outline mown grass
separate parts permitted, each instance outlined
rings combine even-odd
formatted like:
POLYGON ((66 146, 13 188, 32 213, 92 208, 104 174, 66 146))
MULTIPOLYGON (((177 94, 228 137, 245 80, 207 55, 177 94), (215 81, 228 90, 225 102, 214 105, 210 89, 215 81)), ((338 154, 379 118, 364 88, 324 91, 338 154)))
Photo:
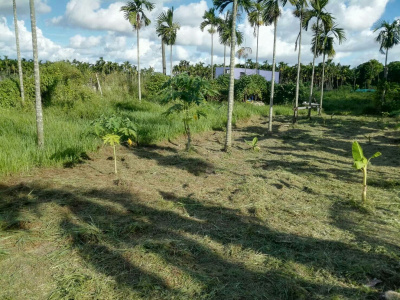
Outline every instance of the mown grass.
POLYGON ((93 159, 71 169, 35 170, 35 177, 11 178, 0 186, 0 287, 0 299, 279 299, 342 299, 366 300, 377 299, 387 290, 399 291, 400 223, 400 179, 398 169, 399 147, 399 133, 393 120, 388 120, 385 129, 376 118, 339 116, 327 120, 316 116, 311 123, 303 119, 293 127, 289 117, 278 116, 273 135, 266 134, 265 118, 254 118, 239 124, 234 132, 234 146, 230 154, 220 151, 224 135, 221 131, 201 133, 194 136, 195 152, 183 153, 184 137, 175 138, 172 143, 165 141, 156 146, 118 149, 119 176, 112 175, 111 149, 105 148, 93 159), (362 174, 351 167, 351 141, 359 139, 367 156, 379 150, 383 153, 369 169, 369 203, 361 204, 362 174), (255 136, 259 138, 260 152, 251 151, 245 141, 255 136), (369 285, 374 278, 382 281, 374 286, 369 285), (364 137, 366 133, 374 137, 370 140, 364 137))

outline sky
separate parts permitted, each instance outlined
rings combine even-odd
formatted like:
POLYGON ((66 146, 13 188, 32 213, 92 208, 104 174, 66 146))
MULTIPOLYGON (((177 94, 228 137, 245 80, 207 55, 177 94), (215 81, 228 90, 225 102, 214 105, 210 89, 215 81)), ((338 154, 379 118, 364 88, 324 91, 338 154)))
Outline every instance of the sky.
MULTIPOLYGON (((39 59, 44 61, 71 60, 75 59, 92 63, 102 57, 106 60, 120 63, 126 61, 137 65, 137 43, 136 35, 128 21, 125 20, 120 9, 126 2, 107 0, 35 0, 38 35, 39 59)), ((211 36, 205 29, 203 33, 199 28, 204 12, 213 6, 211 0, 150 0, 156 7, 147 15, 152 21, 151 25, 142 29, 140 33, 140 55, 141 67, 152 67, 161 72, 162 65, 160 40, 155 31, 155 21, 161 12, 173 6, 175 10, 174 17, 181 27, 177 35, 177 40, 173 48, 173 63, 177 64, 181 60, 187 60, 193 63, 203 62, 210 64, 211 36)), ((379 51, 379 44, 374 40, 378 33, 373 31, 373 27, 382 19, 391 22, 400 17, 400 0, 330 0, 326 10, 335 16, 337 25, 346 31, 347 40, 341 44, 335 43, 336 54, 334 61, 343 65, 356 66, 371 59, 376 59, 383 63, 385 58, 379 51)), ((294 65, 297 61, 297 54, 293 49, 298 32, 299 22, 293 15, 293 7, 288 5, 282 8, 282 17, 278 20, 277 33, 277 50, 276 61, 294 65)), ((11 0, 0 0, 0 56, 16 57, 16 49, 11 0)), ((27 59, 32 59, 31 25, 29 11, 29 0, 17 0, 18 23, 22 56, 27 59)), ((272 63, 273 41, 273 26, 264 26, 260 28, 259 47, 259 61, 272 63)), ((247 20, 247 16, 243 14, 238 21, 238 28, 245 34, 244 46, 252 48, 252 54, 248 57, 255 60, 256 46, 256 39, 253 34, 254 31, 247 20)), ((309 32, 305 32, 302 45, 302 63, 312 62, 312 54, 310 48, 311 37, 309 32)), ((223 63, 224 47, 218 43, 218 36, 214 35, 214 63, 223 63)), ((400 44, 389 50, 388 62, 400 60, 400 44)), ((166 56, 169 60, 169 46, 166 56)), ((240 59, 236 58, 236 64, 240 59)))

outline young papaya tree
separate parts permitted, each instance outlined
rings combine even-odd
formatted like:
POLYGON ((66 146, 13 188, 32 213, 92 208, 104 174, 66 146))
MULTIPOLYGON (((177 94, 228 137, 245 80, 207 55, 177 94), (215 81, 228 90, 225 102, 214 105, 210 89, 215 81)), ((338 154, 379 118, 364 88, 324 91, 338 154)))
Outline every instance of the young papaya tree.
POLYGON ((109 117, 102 115, 101 117, 91 123, 93 130, 94 134, 101 138, 105 142, 103 143, 113 147, 114 157, 114 164, 115 174, 117 174, 116 146, 125 141, 127 145, 132 146, 133 143, 132 140, 135 140, 138 145, 137 130, 136 125, 128 118, 124 118, 114 115, 109 117))
POLYGON ((103 137, 104 144, 107 144, 113 147, 114 161, 114 169, 116 175, 117 173, 117 168, 116 149, 116 145, 119 145, 120 143, 120 136, 115 134, 108 134, 104 136, 103 137))
POLYGON ((191 137, 190 124, 193 120, 197 120, 201 117, 206 117, 206 113, 200 108, 205 104, 207 96, 213 96, 219 93, 215 90, 214 90, 208 80, 198 77, 193 77, 183 73, 172 78, 163 85, 163 91, 165 94, 164 103, 174 103, 165 113, 165 115, 177 114, 181 116, 184 124, 184 130, 187 137, 186 151, 189 151, 191 147, 191 137))
POLYGON ((354 141, 352 145, 352 154, 354 162, 353 167, 363 172, 363 185, 362 198, 363 202, 367 202, 367 168, 370 161, 373 158, 379 157, 382 154, 379 152, 377 152, 372 156, 368 159, 364 156, 363 151, 361 147, 357 141, 354 141))

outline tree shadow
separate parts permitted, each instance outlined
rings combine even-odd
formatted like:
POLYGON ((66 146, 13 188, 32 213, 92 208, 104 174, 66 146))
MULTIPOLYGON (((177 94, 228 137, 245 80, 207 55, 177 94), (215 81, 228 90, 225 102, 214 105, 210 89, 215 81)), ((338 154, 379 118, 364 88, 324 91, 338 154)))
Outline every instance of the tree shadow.
POLYGON ((360 286, 369 278, 376 277, 383 280, 385 288, 397 288, 400 277, 395 274, 397 261, 384 253, 365 252, 356 247, 342 242, 286 233, 268 227, 256 218, 242 214, 239 210, 205 204, 200 200, 189 197, 179 197, 172 193, 160 191, 160 196, 171 206, 154 203, 132 192, 109 189, 78 190, 70 188, 57 189, 22 185, 14 187, 1 186, 0 191, 8 200, 1 203, 1 212, 13 211, 11 219, 16 219, 24 206, 28 194, 35 197, 28 205, 36 207, 36 213, 41 215, 41 205, 50 202, 68 210, 59 224, 60 231, 69 241, 70 247, 99 272, 114 279, 118 285, 139 293, 146 298, 158 298, 163 294, 166 298, 195 299, 319 299, 334 295, 358 299, 377 299, 378 293, 358 287, 347 287, 333 283, 323 283, 310 276, 298 275, 296 265, 300 265, 343 281, 356 283, 360 286), (142 268, 142 262, 127 257, 121 249, 133 250, 137 247, 160 258, 169 268, 173 268, 201 285, 201 289, 194 291, 185 291, 171 285, 166 278, 155 271, 151 272, 142 268), (251 255, 259 257, 255 262, 250 259, 251 255))
POLYGON ((136 148, 133 150, 134 154, 141 158, 155 160, 159 166, 173 167, 179 169, 185 170, 190 173, 196 176, 199 176, 206 173, 213 173, 215 168, 213 164, 209 163, 202 159, 194 157, 190 157, 189 153, 179 154, 175 148, 167 147, 155 147, 148 147, 136 148), (171 152, 174 154, 163 154, 166 152, 171 152), (160 149, 164 153, 160 154, 160 149))

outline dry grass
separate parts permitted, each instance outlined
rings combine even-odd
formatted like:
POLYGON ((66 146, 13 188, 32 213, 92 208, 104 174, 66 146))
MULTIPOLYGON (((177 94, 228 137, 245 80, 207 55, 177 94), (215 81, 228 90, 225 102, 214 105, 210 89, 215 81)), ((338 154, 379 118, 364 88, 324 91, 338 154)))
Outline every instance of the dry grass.
POLYGON ((272 136, 267 134, 265 120, 254 118, 237 126, 234 133, 235 145, 230 153, 221 152, 224 135, 222 131, 198 134, 194 139, 195 152, 183 153, 185 139, 178 139, 151 147, 119 149, 119 176, 112 174, 111 148, 90 155, 90 160, 69 169, 39 169, 24 177, 8 177, 0 190, 0 287, 0 299, 377 299, 383 291, 400 289, 400 219, 400 176, 398 170, 400 136, 393 121, 360 117, 314 118, 312 122, 302 121, 293 128, 288 117, 278 117, 272 136), (361 174, 351 168, 351 142, 357 138, 368 155, 380 150, 383 154, 370 169, 369 203, 361 204, 361 174), (259 139, 260 152, 253 152, 244 141, 255 136, 259 139), (383 282, 373 287, 366 286, 375 277, 383 282))

